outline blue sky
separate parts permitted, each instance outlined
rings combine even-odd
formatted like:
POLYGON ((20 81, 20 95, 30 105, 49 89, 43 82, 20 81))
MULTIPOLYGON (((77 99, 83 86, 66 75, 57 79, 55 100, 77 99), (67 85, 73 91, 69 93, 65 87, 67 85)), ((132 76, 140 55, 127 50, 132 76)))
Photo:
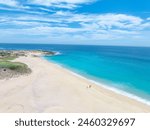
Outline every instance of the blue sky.
POLYGON ((150 0, 0 0, 0 43, 42 43, 65 44, 87 44, 110 45, 114 45, 141 46, 150 46, 150 0))

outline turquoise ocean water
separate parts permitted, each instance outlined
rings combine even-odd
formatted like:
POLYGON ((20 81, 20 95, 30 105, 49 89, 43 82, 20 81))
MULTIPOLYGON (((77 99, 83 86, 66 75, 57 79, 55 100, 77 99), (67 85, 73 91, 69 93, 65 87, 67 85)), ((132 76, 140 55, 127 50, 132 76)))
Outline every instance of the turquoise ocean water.
POLYGON ((58 51, 59 53, 58 55, 54 56, 46 56, 45 58, 49 61, 56 63, 64 67, 69 69, 74 72, 84 77, 92 80, 98 82, 96 83, 101 83, 106 84, 108 88, 109 87, 122 92, 140 100, 144 101, 144 102, 149 104, 150 100, 150 48, 146 47, 130 47, 108 46, 93 46, 71 45, 38 45, 32 44, 28 45, 8 44, 0 44, 0 49, 27 49, 25 50, 40 49, 58 51))

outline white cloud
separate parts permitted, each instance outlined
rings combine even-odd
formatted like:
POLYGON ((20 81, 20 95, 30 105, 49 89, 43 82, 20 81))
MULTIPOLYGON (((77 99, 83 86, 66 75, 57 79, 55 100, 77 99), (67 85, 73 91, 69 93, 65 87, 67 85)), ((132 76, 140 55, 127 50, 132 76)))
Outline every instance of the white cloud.
POLYGON ((44 24, 42 23, 55 24, 56 27, 57 25, 58 24, 62 24, 63 26, 65 25, 71 28, 73 27, 70 25, 75 23, 79 26, 74 28, 79 28, 84 29, 91 32, 91 31, 108 30, 118 29, 127 30, 138 30, 143 29, 146 27, 150 26, 150 23, 143 19, 139 17, 122 14, 82 14, 76 14, 69 12, 57 11, 56 13, 52 14, 51 14, 46 17, 42 15, 36 16, 38 15, 27 15, 16 17, 5 17, 7 18, 2 17, 0 18, 4 20, 5 18, 8 22, 12 23, 14 21, 19 21, 20 24, 22 20, 23 23, 26 23, 25 22, 30 24, 32 21, 33 23, 38 23, 42 25, 44 24))
POLYGON ((142 35, 145 28, 150 27, 150 24, 148 20, 140 18, 140 17, 123 14, 77 14, 67 11, 66 12, 62 11, 57 11, 57 12, 46 15, 38 15, 26 14, 19 16, 19 15, 15 17, 13 16, 5 17, 7 16, 0 16, 0 22, 6 25, 3 26, 5 26, 9 25, 7 29, 0 29, 1 32, 3 32, 3 35, 9 35, 12 37, 17 37, 22 36, 31 37, 42 40, 41 36, 45 38, 46 37, 49 39, 53 39, 63 41, 67 41, 65 40, 72 41, 70 40, 87 41, 88 41, 89 38, 91 41, 108 40, 122 39, 124 38, 133 39, 144 35, 142 35), (13 27, 17 27, 16 29, 13 27))
POLYGON ((150 16, 149 18, 146 19, 149 20, 150 20, 150 16))
POLYGON ((45 5, 57 4, 62 3, 75 4, 79 4, 92 2, 95 0, 31 0, 32 2, 45 5))
POLYGON ((14 7, 18 5, 18 2, 15 0, 0 0, 0 4, 6 5, 9 6, 14 6, 14 7))
MULTIPOLYGON (((134 16, 133 16, 122 14, 104 14, 88 15, 76 14, 72 14, 72 15, 73 16, 68 19, 66 19, 70 22, 80 22, 82 26, 89 26, 90 28, 90 24, 91 25, 96 28, 109 29, 113 28, 116 27, 114 28, 130 29, 134 29, 141 25, 143 21, 144 20, 138 17, 134 16)), ((71 14, 69 15, 71 16, 71 14)))
POLYGON ((137 26, 141 24, 143 20, 142 19, 138 17, 132 16, 121 14, 105 14, 107 15, 103 15, 99 16, 99 20, 98 24, 101 26, 105 26, 103 27, 107 26, 108 28, 112 28, 113 26, 115 27, 124 28, 128 29, 126 28, 132 28, 137 26))
POLYGON ((96 0, 28 0, 29 3, 41 5, 47 6, 51 6, 59 8, 66 8, 71 9, 77 7, 77 5, 82 4, 87 4, 92 2, 96 0))

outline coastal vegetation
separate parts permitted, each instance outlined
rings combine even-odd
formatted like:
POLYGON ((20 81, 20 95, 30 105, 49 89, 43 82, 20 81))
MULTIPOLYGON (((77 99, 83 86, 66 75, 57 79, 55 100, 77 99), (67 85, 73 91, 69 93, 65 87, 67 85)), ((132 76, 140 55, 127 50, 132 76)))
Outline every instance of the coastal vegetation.
POLYGON ((18 57, 17 56, 16 54, 13 54, 9 51, 0 51, 0 60, 12 60, 18 57))
POLYGON ((56 52, 51 51, 40 50, 38 50, 44 54, 42 55, 55 55, 56 52))
POLYGON ((15 77, 17 77, 24 74, 29 74, 31 71, 30 67, 29 69, 28 66, 25 64, 20 62, 16 62, 12 61, 14 60, 20 56, 25 56, 25 54, 21 52, 18 52, 18 53, 15 51, 0 51, 0 79, 10 78, 15 77))
POLYGON ((24 57, 28 57, 26 56, 31 55, 33 57, 37 57, 45 55, 53 55, 56 53, 51 51, 37 50, 24 51, 22 50, 0 50, 0 79, 10 78, 15 77, 17 77, 21 75, 29 74, 31 73, 31 69, 24 63, 19 62, 15 62, 15 59, 23 56, 24 57))
POLYGON ((0 68, 8 69, 13 70, 17 72, 23 73, 27 72, 28 66, 26 64, 18 62, 2 61, 0 63, 0 68))

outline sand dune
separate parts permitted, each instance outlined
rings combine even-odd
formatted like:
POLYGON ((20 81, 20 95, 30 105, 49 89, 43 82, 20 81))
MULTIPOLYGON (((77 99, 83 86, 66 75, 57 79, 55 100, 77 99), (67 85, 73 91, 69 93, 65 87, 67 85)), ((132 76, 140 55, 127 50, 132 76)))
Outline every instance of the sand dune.
POLYGON ((0 80, 0 112, 57 112, 113 112, 150 112, 150 107, 142 103, 136 101, 127 97, 117 94, 109 90, 107 90, 85 79, 76 76, 71 73, 66 69, 62 68, 39 57, 33 57, 29 55, 28 57, 21 57, 15 60, 26 63, 32 69, 32 73, 27 76, 21 76, 17 78, 13 78, 8 80, 0 80), (89 85, 92 85, 92 87, 88 88, 89 85))

